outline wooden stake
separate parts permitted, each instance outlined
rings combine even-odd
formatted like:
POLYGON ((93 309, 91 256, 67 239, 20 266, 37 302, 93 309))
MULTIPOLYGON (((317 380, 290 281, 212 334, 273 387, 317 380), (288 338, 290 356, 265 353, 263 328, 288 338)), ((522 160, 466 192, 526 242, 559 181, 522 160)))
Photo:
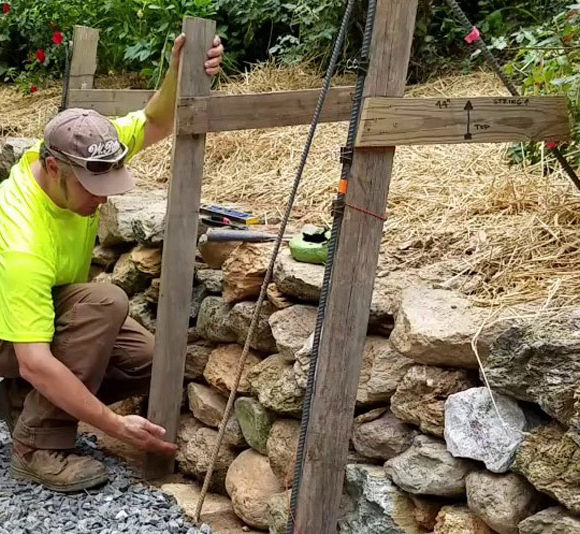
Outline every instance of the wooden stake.
POLYGON ((69 89, 92 89, 94 85, 94 77, 97 66, 97 51, 99 39, 99 30, 88 27, 75 25, 73 35, 73 49, 70 67, 70 74, 69 89))
MULTIPOLYGON (((347 207, 335 260, 325 322, 323 327, 313 401, 306 445, 303 478, 298 502, 296 534, 335 534, 354 408, 380 245, 383 234, 383 221, 378 217, 347 207)), ((379 0, 370 58, 371 62, 365 87, 365 96, 403 96, 417 9, 417 0, 379 0)), ((347 196, 347 203, 380 216, 385 213, 395 149, 356 150, 347 196)))
MULTIPOLYGON (((167 429, 166 440, 175 443, 178 419, 182 397, 188 324, 194 274, 194 266, 206 140, 204 135, 177 135, 174 145, 173 162, 173 177, 170 185, 163 255, 155 350, 149 405, 148 419, 167 429)), ((214 38, 216 26, 214 21, 186 17, 183 24, 183 31, 186 35, 186 42, 179 74, 179 94, 185 97, 210 95, 211 79, 205 73, 204 63, 214 38)), ((153 479, 173 471, 173 460, 153 455, 147 455, 146 475, 153 479)))

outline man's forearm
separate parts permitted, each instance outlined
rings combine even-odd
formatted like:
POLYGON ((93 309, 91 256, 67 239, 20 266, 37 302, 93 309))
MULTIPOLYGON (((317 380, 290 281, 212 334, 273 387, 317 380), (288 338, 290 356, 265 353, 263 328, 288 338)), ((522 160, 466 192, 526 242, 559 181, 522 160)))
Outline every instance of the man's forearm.
MULTIPOLYGON (((168 136, 173 130, 175 119, 175 111, 178 86, 178 76, 182 53, 185 42, 185 35, 181 34, 176 40, 172 52, 170 66, 160 89, 154 95, 146 106, 145 111, 147 118, 143 148, 151 146, 168 136)), ((223 57, 223 48, 220 39, 216 36, 213 42, 213 46, 208 52, 208 60, 204 63, 206 75, 211 76, 217 74, 223 57)))
POLYGON ((178 78, 178 65, 172 62, 160 89, 154 95, 148 103, 145 110, 148 120, 158 128, 162 129, 169 133, 172 131, 174 123, 178 78))
POLYGON ((120 423, 118 416, 96 398, 76 376, 63 364, 53 356, 49 349, 46 349, 47 354, 29 355, 26 359, 26 364, 21 364, 21 374, 36 390, 52 403, 76 419, 87 423, 110 435, 118 435, 120 423))

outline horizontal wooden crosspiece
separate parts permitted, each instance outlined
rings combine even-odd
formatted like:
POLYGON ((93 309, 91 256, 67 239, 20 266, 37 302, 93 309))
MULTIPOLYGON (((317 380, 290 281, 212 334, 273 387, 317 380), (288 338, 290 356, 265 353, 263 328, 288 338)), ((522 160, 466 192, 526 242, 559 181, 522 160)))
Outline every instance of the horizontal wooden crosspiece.
MULTIPOLYGON (((284 91, 265 93, 233 95, 214 95, 207 97, 198 97, 180 100, 177 131, 181 134, 191 134, 248 129, 258 129, 310 124, 320 94, 320 88, 310 90, 284 91)), ((330 122, 345 121, 350 118, 353 102, 354 87, 336 87, 331 89, 323 108, 321 122, 330 122)))
MULTIPOLYGON (((205 133, 249 129, 258 129, 310 124, 320 93, 320 88, 310 90, 283 91, 254 94, 226 95, 216 92, 206 97, 181 98, 178 105, 178 117, 177 133, 181 135, 201 134, 205 133)), ((79 89, 71 91, 70 106, 93 109, 106 116, 122 115, 144 107, 155 92, 144 90, 79 89)), ((321 122, 347 121, 350 117, 354 87, 336 87, 331 90, 323 109, 321 122)))
POLYGON ((562 97, 503 97, 439 99, 435 98, 417 99, 373 97, 365 100, 356 143, 356 148, 363 148, 408 145, 545 141, 561 142, 570 139, 570 124, 566 99, 562 97))

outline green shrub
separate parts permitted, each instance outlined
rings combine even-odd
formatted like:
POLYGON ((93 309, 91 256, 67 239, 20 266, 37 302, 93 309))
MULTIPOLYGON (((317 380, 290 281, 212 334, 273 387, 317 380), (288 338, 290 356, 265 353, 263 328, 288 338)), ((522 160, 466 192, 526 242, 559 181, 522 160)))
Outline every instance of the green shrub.
POLYGON ((49 76, 57 77, 62 74, 64 65, 64 47, 52 45, 51 39, 55 30, 62 31, 67 39, 71 39, 74 25, 81 24, 100 29, 99 62, 99 72, 130 70, 143 71, 155 85, 166 66, 174 39, 180 33, 182 20, 185 15, 208 17, 215 17, 215 0, 13 0, 10 11, 0 15, 0 75, 5 80, 14 80, 23 84, 43 84, 49 76), (46 50, 47 61, 41 65, 35 57, 36 49, 46 50))
MULTIPOLYGON (((562 94, 568 96, 573 124, 573 141, 561 149, 568 154, 574 165, 580 166, 580 4, 574 4, 546 23, 533 28, 519 30, 512 35, 508 45, 520 48, 515 58, 507 67, 507 72, 519 81, 526 95, 545 95, 562 94)), ((515 162, 521 162, 524 158, 533 163, 538 162, 542 156, 542 146, 537 144, 515 147, 512 152, 512 157, 515 162)))
MULTIPOLYGON (((423 81, 430 77, 439 75, 445 71, 468 71, 472 69, 477 55, 472 56, 473 49, 464 42, 465 30, 458 22, 452 11, 444 0, 420 0, 420 5, 415 36, 414 48, 411 64, 411 81, 423 81)), ((498 44, 496 52, 500 60, 513 57, 513 53, 500 46, 510 34, 522 27, 542 24, 564 8, 570 0, 531 0, 523 1, 503 0, 459 0, 459 4, 471 22, 481 30, 486 41, 498 44)), ((481 59, 476 59, 476 64, 480 64, 481 59)))
MULTIPOLYGON (((226 68, 231 71, 243 68, 245 64, 273 57, 282 62, 316 61, 323 69, 330 55, 347 0, 12 0, 10 12, 0 16, 0 79, 16 80, 24 86, 32 84, 41 85, 49 76, 57 77, 62 74, 64 62, 64 47, 52 45, 51 36, 55 30, 62 31, 70 40, 73 26, 80 23, 100 29, 99 68, 100 73, 126 70, 139 71, 147 76, 153 86, 157 84, 166 66, 174 36, 179 32, 183 15, 191 15, 215 18, 228 50, 226 68), (36 49, 46 50, 47 60, 42 65, 35 59, 36 49)), ((410 74, 410 82, 418 82, 448 70, 470 69, 473 64, 470 58, 472 49, 463 42, 465 32, 454 17, 444 0, 420 0, 420 4, 410 74)), ((467 14, 482 30, 488 41, 492 41, 505 60, 514 55, 508 48, 509 36, 520 28, 541 25, 566 5, 570 0, 460 0, 467 14)), ((358 57, 367 2, 358 1, 349 31, 344 59, 358 57)))
MULTIPOLYGON (((252 62, 274 56, 287 63, 316 60, 324 64, 329 58, 343 17, 346 4, 346 0, 250 0, 243 2, 236 0, 217 0, 222 33, 225 37, 229 50, 234 52, 237 63, 252 62)), ((365 12, 362 6, 363 2, 357 2, 346 47, 345 57, 354 57, 358 54, 361 43, 365 12)))

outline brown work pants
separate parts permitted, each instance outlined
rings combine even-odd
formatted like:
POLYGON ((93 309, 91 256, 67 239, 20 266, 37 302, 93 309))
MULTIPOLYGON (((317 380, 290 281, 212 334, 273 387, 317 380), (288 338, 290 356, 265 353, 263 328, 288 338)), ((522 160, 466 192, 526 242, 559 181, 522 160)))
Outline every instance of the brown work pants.
MULTIPOLYGON (((128 299, 124 291, 114 285, 93 283, 62 286, 53 290, 55 313, 55 333, 51 348, 53 355, 75 374, 94 395, 107 405, 146 391, 149 385, 154 341, 153 335, 128 316, 128 299)), ((13 403, 23 402, 22 411, 15 428, 14 439, 32 448, 49 449, 72 449, 75 443, 78 421, 52 404, 20 377, 18 363, 12 342, 0 341, 0 376, 9 378, 9 396, 13 403)))

